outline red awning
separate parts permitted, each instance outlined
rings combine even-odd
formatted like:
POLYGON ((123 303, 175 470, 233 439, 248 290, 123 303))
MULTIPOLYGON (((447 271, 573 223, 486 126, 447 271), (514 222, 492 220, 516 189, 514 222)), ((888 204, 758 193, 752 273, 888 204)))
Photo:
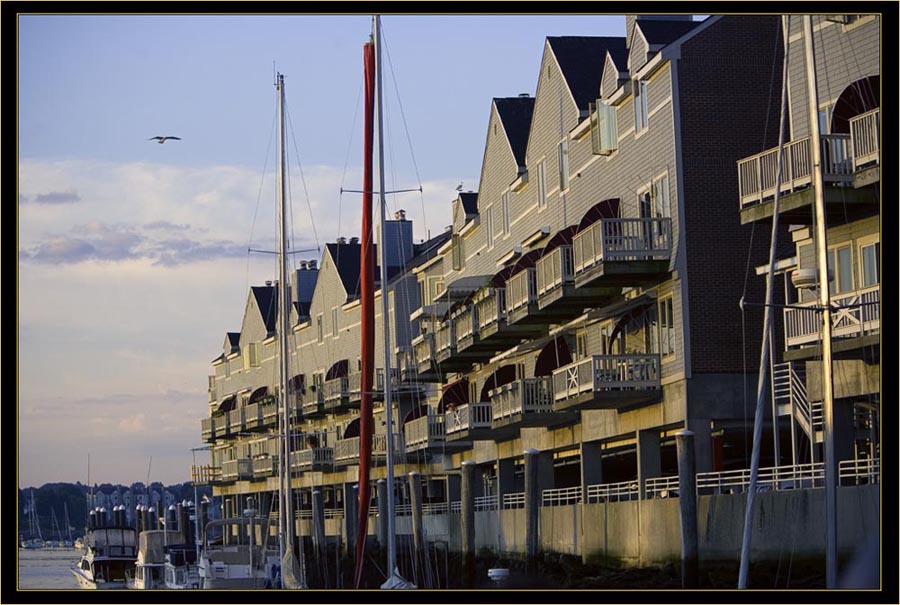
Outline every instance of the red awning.
POLYGON ((221 403, 217 409, 217 411, 224 412, 228 412, 232 411, 235 407, 236 401, 236 394, 232 394, 224 399, 221 403))
POLYGON ((619 206, 620 200, 617 198, 611 198, 600 202, 589 209, 582 218, 579 224, 578 231, 580 231, 601 219, 609 219, 619 217, 619 206))
POLYGON ((263 386, 254 390, 251 394, 249 398, 248 403, 255 403, 260 400, 264 398, 268 395, 268 386, 263 386))

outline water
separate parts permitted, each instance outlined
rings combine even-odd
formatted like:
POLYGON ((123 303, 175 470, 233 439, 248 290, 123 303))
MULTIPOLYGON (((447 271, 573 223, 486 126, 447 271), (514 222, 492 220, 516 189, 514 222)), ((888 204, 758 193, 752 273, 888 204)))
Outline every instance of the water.
POLYGON ((49 589, 78 590, 78 584, 70 569, 80 558, 81 552, 73 548, 51 548, 29 549, 19 548, 17 552, 18 556, 18 589, 49 589))

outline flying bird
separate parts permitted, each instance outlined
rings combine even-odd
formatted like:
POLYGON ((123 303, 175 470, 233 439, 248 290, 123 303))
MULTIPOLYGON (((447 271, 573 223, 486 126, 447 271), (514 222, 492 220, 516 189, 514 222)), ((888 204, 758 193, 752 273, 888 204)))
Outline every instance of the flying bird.
POLYGON ((156 136, 151 138, 147 140, 158 140, 158 144, 162 144, 167 140, 181 140, 180 137, 174 136, 156 136))

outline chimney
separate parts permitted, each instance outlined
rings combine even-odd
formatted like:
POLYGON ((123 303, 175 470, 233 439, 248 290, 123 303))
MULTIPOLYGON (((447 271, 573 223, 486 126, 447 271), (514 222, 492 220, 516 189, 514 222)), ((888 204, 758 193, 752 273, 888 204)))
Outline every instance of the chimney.
POLYGON ((359 242, 359 238, 357 237, 351 237, 350 240, 349 240, 351 244, 358 244, 359 242))
POLYGON ((406 214, 404 209, 400 209, 394 213, 396 214, 394 215, 396 220, 401 221, 406 220, 406 214))
POLYGON ((309 260, 308 263, 308 269, 311 270, 316 270, 317 266, 317 261, 315 260, 309 260))
POLYGON ((273 285, 273 282, 270 280, 266 280, 265 283, 265 285, 269 287, 273 285))
POLYGON ((342 236, 341 236, 337 238, 336 243, 339 244, 346 244, 347 242, 346 238, 342 236))
POLYGON ((307 262, 308 261, 302 260, 301 260, 299 264, 300 270, 307 270, 308 267, 307 262))

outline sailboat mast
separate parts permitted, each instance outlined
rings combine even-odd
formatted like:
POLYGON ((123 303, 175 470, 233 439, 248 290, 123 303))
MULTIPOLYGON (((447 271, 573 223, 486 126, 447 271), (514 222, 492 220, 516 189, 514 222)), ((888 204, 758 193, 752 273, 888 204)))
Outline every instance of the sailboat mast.
POLYGON ((824 200, 824 183, 821 162, 821 134, 819 129, 817 84, 812 23, 812 15, 804 15, 803 20, 803 30, 807 75, 813 184, 815 219, 815 233, 820 301, 823 321, 822 332, 823 424, 825 499, 826 523, 826 588, 837 588, 837 524, 836 505, 837 468, 833 432, 833 402, 832 349, 831 345, 832 327, 829 281, 827 259, 827 239, 824 200))
POLYGON ((277 286, 278 304, 277 314, 278 320, 278 328, 279 390, 283 413, 283 447, 280 478, 284 539, 287 545, 292 547, 293 543, 294 518, 292 509, 290 459, 290 409, 287 386, 289 369, 288 338, 290 308, 288 295, 287 238, 287 228, 285 218, 286 192, 285 163, 284 79, 280 72, 277 76, 278 154, 279 158, 277 170, 278 186, 278 222, 279 238, 278 247, 279 281, 277 286))
POLYGON ((375 45, 376 103, 378 150, 380 217, 380 239, 379 244, 381 260, 381 293, 384 346, 384 397, 387 431, 386 457, 387 507, 387 574, 390 579, 396 567, 396 553, 394 517, 393 414, 392 415, 390 321, 387 288, 388 284, 387 265, 387 248, 385 240, 386 203, 385 196, 385 176, 383 135, 382 74, 380 27, 380 17, 375 14, 373 26, 375 45))

